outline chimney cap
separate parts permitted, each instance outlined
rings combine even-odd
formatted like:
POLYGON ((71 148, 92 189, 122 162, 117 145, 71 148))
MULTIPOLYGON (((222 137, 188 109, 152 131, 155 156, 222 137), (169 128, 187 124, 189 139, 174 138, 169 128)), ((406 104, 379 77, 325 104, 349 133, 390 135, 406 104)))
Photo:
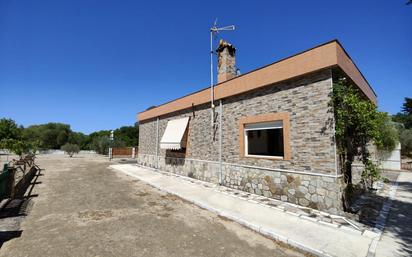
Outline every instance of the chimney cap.
POLYGON ((218 48, 217 48, 216 52, 218 52, 218 53, 222 51, 226 48, 231 52, 235 52, 236 50, 236 49, 233 45, 226 41, 222 39, 220 39, 218 48))

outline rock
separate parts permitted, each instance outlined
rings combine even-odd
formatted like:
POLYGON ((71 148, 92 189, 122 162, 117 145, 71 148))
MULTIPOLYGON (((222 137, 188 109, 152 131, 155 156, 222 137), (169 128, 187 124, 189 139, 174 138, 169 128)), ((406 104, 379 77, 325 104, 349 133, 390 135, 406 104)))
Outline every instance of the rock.
POLYGON ((314 186, 310 185, 309 184, 308 190, 310 191, 308 192, 312 194, 316 192, 316 188, 314 186))
POLYGON ((277 190, 276 186, 274 184, 270 184, 269 187, 270 192, 273 194, 275 194, 277 190))
POLYGON ((332 205, 332 199, 331 199, 328 197, 326 197, 325 200, 325 204, 327 208, 330 208, 332 205))
POLYGON ((265 176, 264 179, 267 183, 271 183, 272 181, 271 177, 269 176, 265 176))
POLYGON ((303 186, 300 186, 299 185, 298 190, 304 194, 308 193, 308 189, 307 188, 303 186))
POLYGON ((315 194, 311 196, 311 201, 317 203, 318 201, 318 195, 315 194))
POLYGON ((337 194, 334 192, 329 192, 329 197, 333 199, 336 199, 337 198, 337 194))
POLYGON ((301 198, 299 200, 299 204, 306 207, 307 206, 309 205, 309 201, 307 199, 301 198))

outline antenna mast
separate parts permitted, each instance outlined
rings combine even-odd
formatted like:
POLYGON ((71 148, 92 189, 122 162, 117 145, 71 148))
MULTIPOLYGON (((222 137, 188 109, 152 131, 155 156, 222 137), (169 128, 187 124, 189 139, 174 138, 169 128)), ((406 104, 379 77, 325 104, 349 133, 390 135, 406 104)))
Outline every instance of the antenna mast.
POLYGON ((211 100, 211 104, 212 116, 211 121, 212 127, 213 129, 214 121, 214 112, 215 108, 214 101, 214 85, 213 66, 213 53, 214 55, 213 46, 213 37, 221 31, 231 31, 235 30, 235 26, 233 25, 222 27, 217 27, 217 17, 212 28, 210 28, 210 77, 211 83, 210 81, 211 100))

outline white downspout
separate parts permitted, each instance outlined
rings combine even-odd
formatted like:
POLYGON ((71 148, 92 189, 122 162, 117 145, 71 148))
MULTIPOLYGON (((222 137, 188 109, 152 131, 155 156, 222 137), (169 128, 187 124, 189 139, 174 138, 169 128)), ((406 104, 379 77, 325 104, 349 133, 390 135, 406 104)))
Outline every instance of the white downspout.
POLYGON ((222 114, 223 112, 222 101, 220 98, 219 103, 219 169, 220 175, 219 182, 222 186, 223 183, 222 160, 222 114))
POLYGON ((159 119, 157 116, 156 123, 156 169, 158 169, 159 168, 158 161, 159 144, 159 119))

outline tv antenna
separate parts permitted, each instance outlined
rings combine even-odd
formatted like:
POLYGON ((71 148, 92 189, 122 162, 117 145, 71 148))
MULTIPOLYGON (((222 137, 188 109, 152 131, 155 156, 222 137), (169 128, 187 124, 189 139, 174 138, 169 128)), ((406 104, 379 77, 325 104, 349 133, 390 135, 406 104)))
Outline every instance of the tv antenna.
POLYGON ((213 39, 219 32, 224 31, 231 31, 235 30, 235 26, 233 25, 222 27, 218 27, 217 24, 217 17, 214 22, 213 27, 210 28, 210 78, 211 82, 210 83, 211 95, 211 99, 212 119, 212 127, 214 123, 214 107, 215 109, 214 100, 214 85, 213 66, 213 53, 214 55, 213 46, 213 39))

